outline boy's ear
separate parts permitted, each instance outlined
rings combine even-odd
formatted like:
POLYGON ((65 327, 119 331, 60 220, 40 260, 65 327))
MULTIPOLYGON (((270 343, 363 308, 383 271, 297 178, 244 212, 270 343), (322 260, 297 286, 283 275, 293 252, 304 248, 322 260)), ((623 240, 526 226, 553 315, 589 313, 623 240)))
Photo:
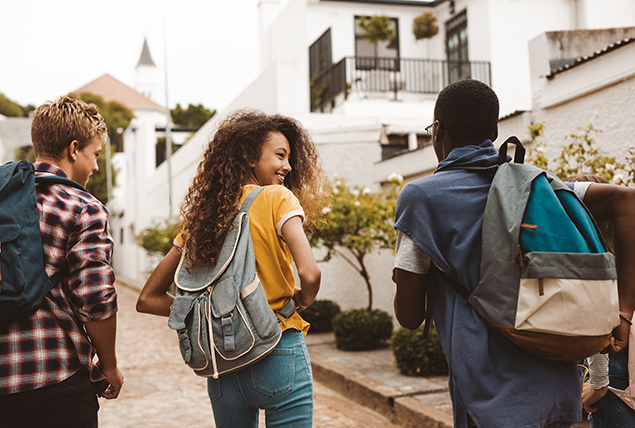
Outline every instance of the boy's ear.
POLYGON ((79 143, 77 140, 73 140, 68 147, 68 156, 70 160, 75 161, 77 160, 77 156, 79 143))

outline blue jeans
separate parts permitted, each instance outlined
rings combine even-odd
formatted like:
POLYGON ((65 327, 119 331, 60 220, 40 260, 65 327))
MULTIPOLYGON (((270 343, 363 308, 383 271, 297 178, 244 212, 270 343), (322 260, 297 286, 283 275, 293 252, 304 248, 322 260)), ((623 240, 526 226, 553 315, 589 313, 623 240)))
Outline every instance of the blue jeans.
POLYGON ((208 391, 217 428, 258 428, 259 409, 265 409, 266 427, 271 428, 291 427, 296 428, 312 427, 313 413, 313 382, 309 355, 302 332, 291 329, 283 332, 281 340, 272 353, 257 363, 233 373, 222 375, 218 379, 208 378, 208 391))
MULTIPOLYGON (((591 414, 591 428, 630 428, 635 427, 635 411, 631 408, 618 397, 609 390, 606 395, 596 403, 597 411, 591 414)), ((628 348, 619 353, 610 357, 609 364, 609 372, 610 386, 624 390, 629 385, 628 372, 628 348)))

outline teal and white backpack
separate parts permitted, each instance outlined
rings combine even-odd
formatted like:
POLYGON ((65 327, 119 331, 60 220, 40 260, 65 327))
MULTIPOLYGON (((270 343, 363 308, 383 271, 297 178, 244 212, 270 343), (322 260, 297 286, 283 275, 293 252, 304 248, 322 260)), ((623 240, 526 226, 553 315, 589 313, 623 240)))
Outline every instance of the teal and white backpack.
POLYGON ((601 351, 608 345, 611 332, 620 323, 615 262, 614 255, 606 251, 602 236, 588 210, 569 187, 551 173, 523 163, 525 150, 516 137, 511 137, 501 147, 498 166, 492 168, 495 173, 486 203, 482 233, 482 256, 479 285, 471 293, 454 279, 441 272, 441 277, 469 302, 486 324, 528 352, 548 360, 575 361, 601 351), (506 162, 508 142, 516 144, 515 163, 506 162))

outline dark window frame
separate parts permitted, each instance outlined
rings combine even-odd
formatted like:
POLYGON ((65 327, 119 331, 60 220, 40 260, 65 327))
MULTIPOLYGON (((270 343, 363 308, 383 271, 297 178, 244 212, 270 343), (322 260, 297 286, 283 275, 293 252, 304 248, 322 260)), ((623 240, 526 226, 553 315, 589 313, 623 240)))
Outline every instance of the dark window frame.
POLYGON ((467 21, 467 11, 463 10, 445 23, 446 37, 446 52, 448 64, 448 72, 449 84, 471 76, 470 68, 468 42, 467 21))
POLYGON ((312 78, 317 75, 318 75, 333 64, 332 59, 331 27, 329 27, 309 48, 309 77, 312 78))

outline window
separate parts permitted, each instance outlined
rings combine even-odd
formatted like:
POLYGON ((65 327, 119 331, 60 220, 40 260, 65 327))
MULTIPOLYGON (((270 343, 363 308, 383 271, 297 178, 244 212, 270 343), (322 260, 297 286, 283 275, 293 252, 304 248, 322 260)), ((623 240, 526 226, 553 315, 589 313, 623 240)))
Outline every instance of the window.
POLYGON ((374 70, 376 69, 394 71, 399 71, 400 66, 399 61, 400 54, 399 49, 399 27, 397 18, 391 18, 391 27, 395 33, 395 37, 390 41, 381 41, 377 43, 377 46, 362 37, 362 31, 358 24, 361 20, 361 16, 355 16, 354 25, 355 23, 355 44, 356 66, 357 70, 374 70))
POLYGON ((468 52, 467 13, 464 11, 446 23, 446 49, 448 61, 448 66, 449 84, 464 78, 470 77, 470 66, 468 52))
POLYGON ((310 76, 311 78, 319 74, 330 66, 332 65, 331 40, 331 31, 329 27, 309 48, 310 72, 310 76))

